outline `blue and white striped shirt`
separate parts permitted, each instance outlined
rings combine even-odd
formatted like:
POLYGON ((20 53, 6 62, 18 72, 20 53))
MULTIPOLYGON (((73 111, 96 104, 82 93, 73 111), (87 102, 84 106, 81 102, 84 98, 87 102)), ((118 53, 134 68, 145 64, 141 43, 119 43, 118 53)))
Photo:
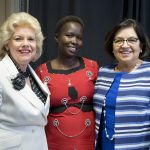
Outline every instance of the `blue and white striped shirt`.
MULTIPOLYGON (((115 150, 150 150, 150 62, 148 62, 144 61, 144 62, 140 67, 133 71, 129 73, 124 74, 121 79, 118 91, 118 95, 116 99, 115 123, 115 150)), ((101 114, 105 96, 111 85, 113 81, 116 74, 114 71, 115 64, 111 66, 102 68, 99 69, 99 71, 97 81, 95 86, 94 101, 94 109, 96 113, 96 146, 97 144, 99 139, 98 138, 99 130, 101 114)), ((98 148, 95 149, 98 150, 98 148)))

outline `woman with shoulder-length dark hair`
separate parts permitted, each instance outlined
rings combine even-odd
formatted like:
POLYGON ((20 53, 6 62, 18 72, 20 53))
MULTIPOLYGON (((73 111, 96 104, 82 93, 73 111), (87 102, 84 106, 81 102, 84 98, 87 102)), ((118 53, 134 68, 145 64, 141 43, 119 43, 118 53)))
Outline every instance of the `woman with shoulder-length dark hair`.
POLYGON ((125 19, 114 27, 106 36, 105 41, 105 49, 111 57, 115 59, 116 63, 109 66, 103 67, 99 69, 97 81, 95 86, 94 101, 94 107, 96 114, 96 141, 95 150, 146 150, 150 149, 150 62, 144 61, 144 57, 149 53, 150 47, 149 41, 141 26, 133 19, 125 19))

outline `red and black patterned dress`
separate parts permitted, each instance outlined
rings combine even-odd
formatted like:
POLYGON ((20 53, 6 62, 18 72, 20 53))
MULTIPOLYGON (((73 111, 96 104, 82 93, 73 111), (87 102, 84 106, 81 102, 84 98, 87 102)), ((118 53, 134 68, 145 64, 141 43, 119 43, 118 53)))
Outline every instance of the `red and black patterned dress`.
POLYGON ((56 70, 52 69, 50 62, 45 63, 39 66, 36 71, 39 76, 43 82, 47 82, 48 87, 51 93, 50 104, 51 104, 50 111, 48 118, 48 123, 46 127, 46 132, 49 150, 94 150, 95 134, 95 118, 92 105, 94 88, 94 84, 97 77, 98 69, 98 64, 94 61, 90 60, 86 58, 80 58, 80 66, 69 70, 56 70))

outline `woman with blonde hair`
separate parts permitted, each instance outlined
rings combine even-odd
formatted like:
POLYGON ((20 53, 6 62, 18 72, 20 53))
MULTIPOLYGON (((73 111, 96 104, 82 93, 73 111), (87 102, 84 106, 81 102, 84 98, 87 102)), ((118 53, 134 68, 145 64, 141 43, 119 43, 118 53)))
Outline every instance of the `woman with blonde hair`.
POLYGON ((0 75, 1 73, 0 82, 0 145, 0 149, 23 150, 48 150, 47 145, 44 128, 47 122, 47 116, 49 108, 49 92, 45 86, 40 80, 32 68, 28 63, 35 61, 40 57, 42 52, 43 36, 40 25, 36 18, 27 13, 23 12, 19 12, 11 15, 3 24, 0 29, 0 75))

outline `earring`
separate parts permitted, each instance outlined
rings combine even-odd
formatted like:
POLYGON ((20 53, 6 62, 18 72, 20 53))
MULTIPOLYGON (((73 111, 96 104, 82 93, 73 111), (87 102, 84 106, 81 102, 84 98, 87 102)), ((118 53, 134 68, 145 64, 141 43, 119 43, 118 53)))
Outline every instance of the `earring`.
POLYGON ((5 49, 8 53, 9 49, 8 46, 7 48, 6 46, 5 49))
POLYGON ((142 49, 141 48, 140 53, 142 53, 142 49))

